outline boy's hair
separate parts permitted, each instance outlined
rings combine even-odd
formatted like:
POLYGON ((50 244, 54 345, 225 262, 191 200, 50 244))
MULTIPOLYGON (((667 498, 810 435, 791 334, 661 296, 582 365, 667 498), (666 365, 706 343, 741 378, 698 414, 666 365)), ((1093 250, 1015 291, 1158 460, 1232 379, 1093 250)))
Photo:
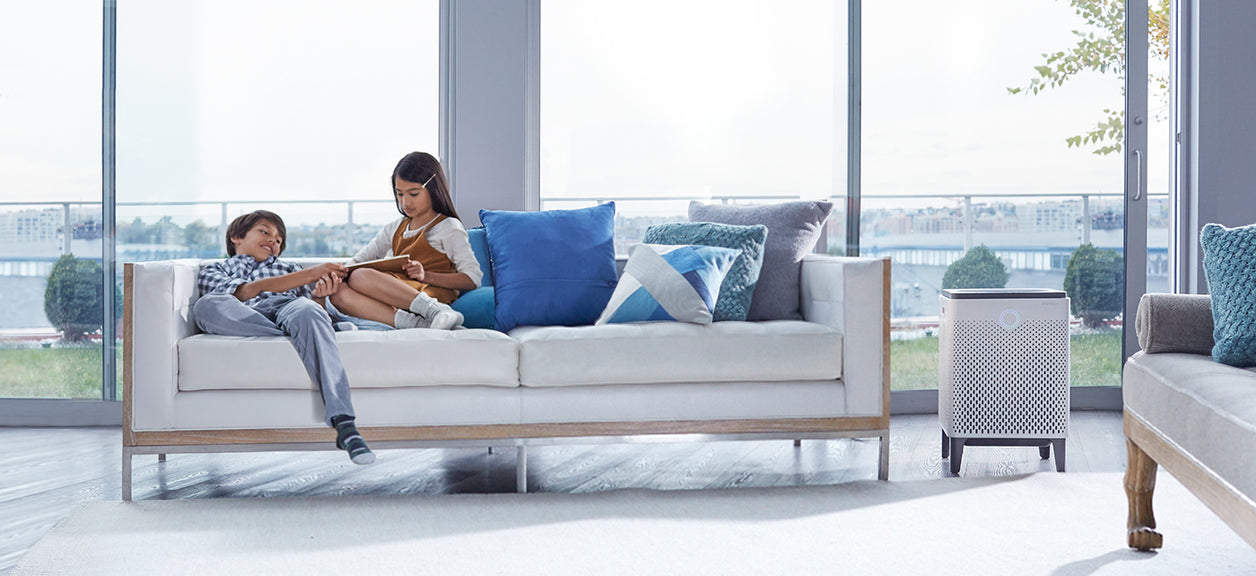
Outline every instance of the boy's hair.
MULTIPOLYGON (((420 152, 411 152, 403 157, 398 163, 390 179, 390 189, 395 191, 396 181, 398 177, 406 181, 422 184, 427 181, 425 187, 429 192, 434 212, 460 220, 454 207, 442 167, 437 159, 428 153, 420 152)), ((405 213, 397 201, 397 209, 405 217, 405 213)))
POLYGON ((233 220, 226 230, 226 245, 228 256, 236 256, 235 244, 231 241, 235 238, 243 238, 259 221, 268 221, 276 227, 279 235, 284 241, 280 242, 278 255, 282 253, 287 244, 286 227, 281 217, 271 211, 263 210, 258 210, 242 215, 233 220))

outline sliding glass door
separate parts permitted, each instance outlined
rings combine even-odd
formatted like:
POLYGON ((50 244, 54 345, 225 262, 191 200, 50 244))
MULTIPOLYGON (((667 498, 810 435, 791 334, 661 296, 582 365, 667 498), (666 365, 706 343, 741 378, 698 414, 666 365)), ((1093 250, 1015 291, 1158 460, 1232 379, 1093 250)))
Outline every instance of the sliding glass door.
POLYGON ((892 382, 897 406, 928 411, 933 395, 913 396, 912 390, 932 391, 937 385, 938 294, 945 288, 1041 287, 1067 290, 1072 301, 1071 342, 1073 405, 1118 408, 1121 364, 1131 349, 1133 308, 1148 283, 1167 286, 1167 220, 1158 219, 1168 205, 1167 188, 1148 189, 1147 169, 1156 161, 1147 151, 1147 1, 1130 2, 1131 23, 1126 22, 1125 2, 1106 0, 1025 3, 994 0, 965 2, 964 7, 922 0, 890 3, 862 2, 862 116, 860 255, 892 258, 892 382), (1148 243, 1149 201, 1157 208, 1150 221, 1155 231, 1148 243), (1125 30, 1140 41, 1127 49, 1125 30))

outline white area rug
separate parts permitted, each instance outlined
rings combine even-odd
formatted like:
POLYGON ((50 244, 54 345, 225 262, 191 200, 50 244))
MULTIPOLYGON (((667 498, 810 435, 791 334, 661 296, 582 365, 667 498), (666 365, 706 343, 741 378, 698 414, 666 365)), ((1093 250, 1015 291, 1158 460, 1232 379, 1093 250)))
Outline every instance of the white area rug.
POLYGON ((1161 472, 1156 494, 1156 512, 1166 545, 1159 553, 1138 553, 1124 547, 1125 500, 1121 474, 1037 474, 1013 477, 899 482, 863 481, 833 486, 676 492, 627 490, 587 494, 526 494, 240 499, 88 503, 74 512, 28 553, 13 574, 19 576, 54 574, 224 574, 234 576, 260 574, 634 574, 773 574, 965 574, 1256 574, 1256 553, 1172 478, 1161 472))

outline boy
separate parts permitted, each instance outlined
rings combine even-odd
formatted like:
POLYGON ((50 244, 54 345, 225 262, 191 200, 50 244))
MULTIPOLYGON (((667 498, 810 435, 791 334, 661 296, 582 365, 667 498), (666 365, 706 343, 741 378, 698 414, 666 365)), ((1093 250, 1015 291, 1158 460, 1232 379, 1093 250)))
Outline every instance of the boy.
POLYGON ((279 259, 284 247, 286 229, 281 218, 273 212, 258 210, 235 219, 226 230, 226 245, 229 258, 203 267, 198 276, 198 286, 202 294, 194 306, 196 324, 206 333, 237 336, 289 336, 312 380, 318 383, 325 407, 325 421, 337 431, 336 446, 347 451, 353 463, 363 465, 374 462, 375 456, 357 431, 347 376, 342 365, 331 319, 324 306, 324 299, 338 290, 348 270, 339 263, 325 263, 305 269, 279 259))

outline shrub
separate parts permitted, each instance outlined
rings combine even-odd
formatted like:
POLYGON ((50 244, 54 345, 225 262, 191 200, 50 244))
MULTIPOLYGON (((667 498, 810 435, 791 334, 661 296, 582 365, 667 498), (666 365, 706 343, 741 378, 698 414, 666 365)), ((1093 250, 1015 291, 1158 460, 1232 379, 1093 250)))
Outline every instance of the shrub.
POLYGON ((1084 244, 1075 250, 1068 261, 1063 289, 1069 294, 1072 315, 1082 319, 1084 325, 1092 328, 1100 326, 1107 320, 1118 317, 1123 310, 1124 272, 1123 257, 1115 251, 1108 249, 1098 250, 1091 244, 1084 244))
POLYGON ((1002 288, 1006 286, 1008 276, 1006 267, 993 251, 983 245, 979 245, 969 250, 962 258, 949 265, 945 273, 942 282, 942 289, 995 288, 1002 288))
POLYGON ((72 253, 61 256, 55 263, 47 281, 44 300, 45 313, 50 323, 62 331, 62 337, 67 340, 81 340, 89 333, 101 328, 103 315, 103 276, 101 266, 94 261, 76 258, 72 253))

